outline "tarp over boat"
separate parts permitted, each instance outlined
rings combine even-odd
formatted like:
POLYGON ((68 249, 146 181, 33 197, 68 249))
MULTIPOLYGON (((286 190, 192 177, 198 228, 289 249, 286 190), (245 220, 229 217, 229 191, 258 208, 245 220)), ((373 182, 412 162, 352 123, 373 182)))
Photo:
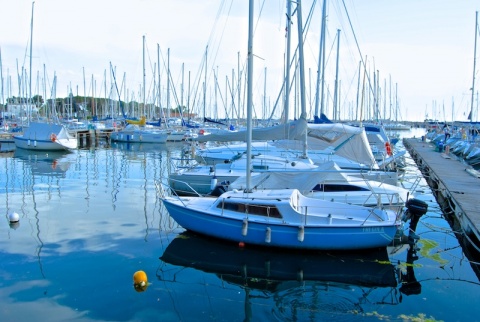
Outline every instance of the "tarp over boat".
MULTIPOLYGON (((251 176, 251 186, 256 188, 267 189, 288 189, 295 188, 301 191, 311 191, 319 182, 334 181, 341 181, 348 182, 347 178, 342 173, 340 167, 333 162, 327 162, 315 169, 294 171, 269 171, 251 176)), ((235 189, 242 190, 246 188, 246 176, 240 177, 230 184, 230 189, 235 189)))
POLYGON ((24 130, 23 134, 14 136, 14 140, 17 148, 20 148, 32 150, 55 150, 76 149, 78 145, 77 138, 70 135, 64 125, 55 123, 31 122, 24 130))
MULTIPOLYGON (((376 160, 371 150, 369 142, 364 129, 339 123, 314 124, 310 123, 307 126, 307 147, 310 158, 315 159, 314 154, 317 152, 324 154, 328 153, 338 155, 365 165, 376 167, 376 160)), ((291 140, 278 140, 271 143, 275 146, 290 150, 301 150, 303 142, 291 140)))
MULTIPOLYGON (((252 140, 262 140, 266 141, 271 140, 280 140, 284 139, 299 140, 304 136, 307 128, 307 121, 305 117, 301 117, 297 120, 276 126, 264 128, 256 128, 252 129, 252 140)), ((197 137, 192 140, 202 142, 212 141, 223 142, 246 141, 247 137, 247 130, 242 130, 236 132, 226 131, 197 137)))

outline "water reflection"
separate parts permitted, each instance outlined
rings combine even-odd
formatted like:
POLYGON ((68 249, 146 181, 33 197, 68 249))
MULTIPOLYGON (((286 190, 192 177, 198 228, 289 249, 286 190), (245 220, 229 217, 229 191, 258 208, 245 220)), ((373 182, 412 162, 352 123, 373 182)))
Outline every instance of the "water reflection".
POLYGON ((111 147, 122 151, 139 152, 150 152, 173 151, 177 151, 187 145, 183 142, 154 143, 142 143, 120 142, 111 142, 111 147))
POLYGON ((65 177, 65 173, 69 168, 72 162, 68 157, 68 155, 73 154, 67 151, 33 151, 22 149, 16 149, 14 152, 13 157, 18 159, 31 168, 31 175, 43 175, 59 177, 65 177))
MULTIPOLYGON (((427 185, 422 179, 415 196, 429 203, 429 212, 420 219, 416 232, 421 238, 416 248, 404 245, 398 249, 389 248, 377 256, 343 253, 280 253, 269 250, 259 250, 213 241, 211 248, 183 233, 178 238, 190 237, 186 242, 175 238, 182 229, 165 213, 157 194, 157 181, 166 178, 171 160, 184 159, 181 149, 144 150, 142 144, 126 150, 116 147, 87 150, 79 149, 58 159, 72 162, 62 176, 50 176, 51 162, 45 172, 32 175, 32 168, 43 162, 44 155, 27 152, 30 157, 0 157, 0 207, 4 217, 0 230, 0 275, 2 279, 0 290, 1 321, 67 320, 72 321, 228 321, 257 320, 340 321, 365 320, 414 321, 418 320, 477 321, 478 295, 480 285, 472 267, 479 265, 465 256, 452 229, 444 218, 427 185), (136 293, 132 286, 132 273, 144 269, 152 285, 143 293, 136 293), (15 229, 10 228, 7 216, 12 210, 20 214, 20 226, 15 229)), ((414 162, 408 159, 405 181, 418 178, 418 170, 412 171, 414 162)))
MULTIPOLYGON (((274 315, 280 320, 290 320, 312 318, 326 317, 332 314, 354 313, 367 314, 372 304, 398 304, 396 288, 398 284, 396 267, 390 263, 386 248, 365 252, 307 252, 243 247, 229 243, 184 232, 169 244, 160 258, 161 263, 157 271, 157 278, 168 288, 173 300, 189 296, 207 299, 211 306, 214 298, 217 304, 210 314, 221 316, 224 306, 228 306, 232 310, 241 310, 246 320, 262 317, 262 310, 267 306, 273 307, 274 315), (243 306, 239 306, 229 292, 243 293, 243 306), (182 284, 186 289, 177 287, 182 284), (223 297, 225 303, 220 303, 223 297)), ((188 316, 198 314, 196 304, 192 304, 186 312, 178 312, 180 319, 188 320, 188 316)), ((233 312, 229 312, 226 316, 233 316, 233 312)), ((408 277, 412 279, 412 271, 408 277)))

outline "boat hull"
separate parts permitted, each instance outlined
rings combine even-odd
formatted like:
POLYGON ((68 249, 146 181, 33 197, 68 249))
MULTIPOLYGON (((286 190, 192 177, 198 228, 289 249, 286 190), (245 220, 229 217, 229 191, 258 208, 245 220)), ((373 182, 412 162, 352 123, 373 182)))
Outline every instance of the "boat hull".
POLYGON ((244 236, 245 225, 242 219, 218 215, 213 215, 205 211, 185 207, 170 200, 162 199, 164 204, 170 215, 179 225, 188 230, 214 237, 249 244, 287 248, 329 250, 347 250, 376 248, 388 246, 392 241, 398 229, 396 225, 389 223, 372 226, 347 226, 323 225, 296 225, 286 224, 279 220, 273 220, 268 223, 252 220, 248 220, 248 227, 244 236), (299 239, 300 230, 303 230, 303 236, 299 239))
POLYGON ((21 137, 17 136, 18 137, 14 137, 15 144, 17 148, 25 149, 29 150, 54 151, 60 151, 73 149, 77 148, 77 140, 75 139, 66 140, 62 139, 57 139, 54 143, 50 140, 38 140, 21 137))
POLYGON ((135 133, 113 132, 110 138, 113 141, 119 142, 142 143, 163 143, 167 142, 168 135, 165 133, 139 133, 141 132, 135 133))

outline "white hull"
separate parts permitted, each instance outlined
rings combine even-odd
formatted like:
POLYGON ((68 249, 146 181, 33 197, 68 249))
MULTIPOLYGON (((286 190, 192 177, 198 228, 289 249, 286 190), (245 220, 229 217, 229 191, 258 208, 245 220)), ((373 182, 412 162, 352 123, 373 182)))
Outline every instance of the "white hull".
POLYGON ((76 149, 78 146, 78 142, 76 137, 70 135, 66 128, 63 125, 47 123, 39 123, 33 122, 25 129, 23 134, 21 135, 14 136, 14 141, 17 148, 32 150, 56 151, 76 149))
POLYGON ((120 142, 143 143, 163 143, 167 142, 168 134, 167 132, 159 130, 141 130, 138 126, 133 124, 129 124, 122 130, 111 133, 110 138, 113 141, 120 142))

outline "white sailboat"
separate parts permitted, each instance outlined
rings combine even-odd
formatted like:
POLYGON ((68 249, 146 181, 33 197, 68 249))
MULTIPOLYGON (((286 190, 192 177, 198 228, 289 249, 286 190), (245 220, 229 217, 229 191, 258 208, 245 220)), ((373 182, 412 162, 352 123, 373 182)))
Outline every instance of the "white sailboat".
MULTIPOLYGON (((44 122, 30 122, 30 111, 27 112, 29 122, 27 126, 23 128, 23 133, 18 135, 13 136, 14 141, 17 148, 32 150, 63 150, 76 149, 78 146, 77 138, 71 135, 64 125, 58 123, 44 122)), ((32 5, 31 32, 30 47, 30 72, 29 76, 30 80, 29 91, 29 97, 32 98, 31 90, 32 68, 32 45, 34 1, 32 5)), ((56 85, 56 78, 54 78, 54 89, 56 85)))
POLYGON ((76 149, 78 146, 78 142, 77 138, 70 135, 67 129, 63 125, 59 124, 43 122, 30 122, 27 128, 25 128, 23 134, 14 136, 14 141, 17 148, 32 150, 44 150, 48 151, 61 150, 67 150, 76 149))
POLYGON ((154 128, 148 129, 135 124, 128 124, 125 128, 111 133, 110 138, 112 141, 119 142, 144 143, 163 143, 167 142, 168 134, 165 130, 155 129, 154 128))

